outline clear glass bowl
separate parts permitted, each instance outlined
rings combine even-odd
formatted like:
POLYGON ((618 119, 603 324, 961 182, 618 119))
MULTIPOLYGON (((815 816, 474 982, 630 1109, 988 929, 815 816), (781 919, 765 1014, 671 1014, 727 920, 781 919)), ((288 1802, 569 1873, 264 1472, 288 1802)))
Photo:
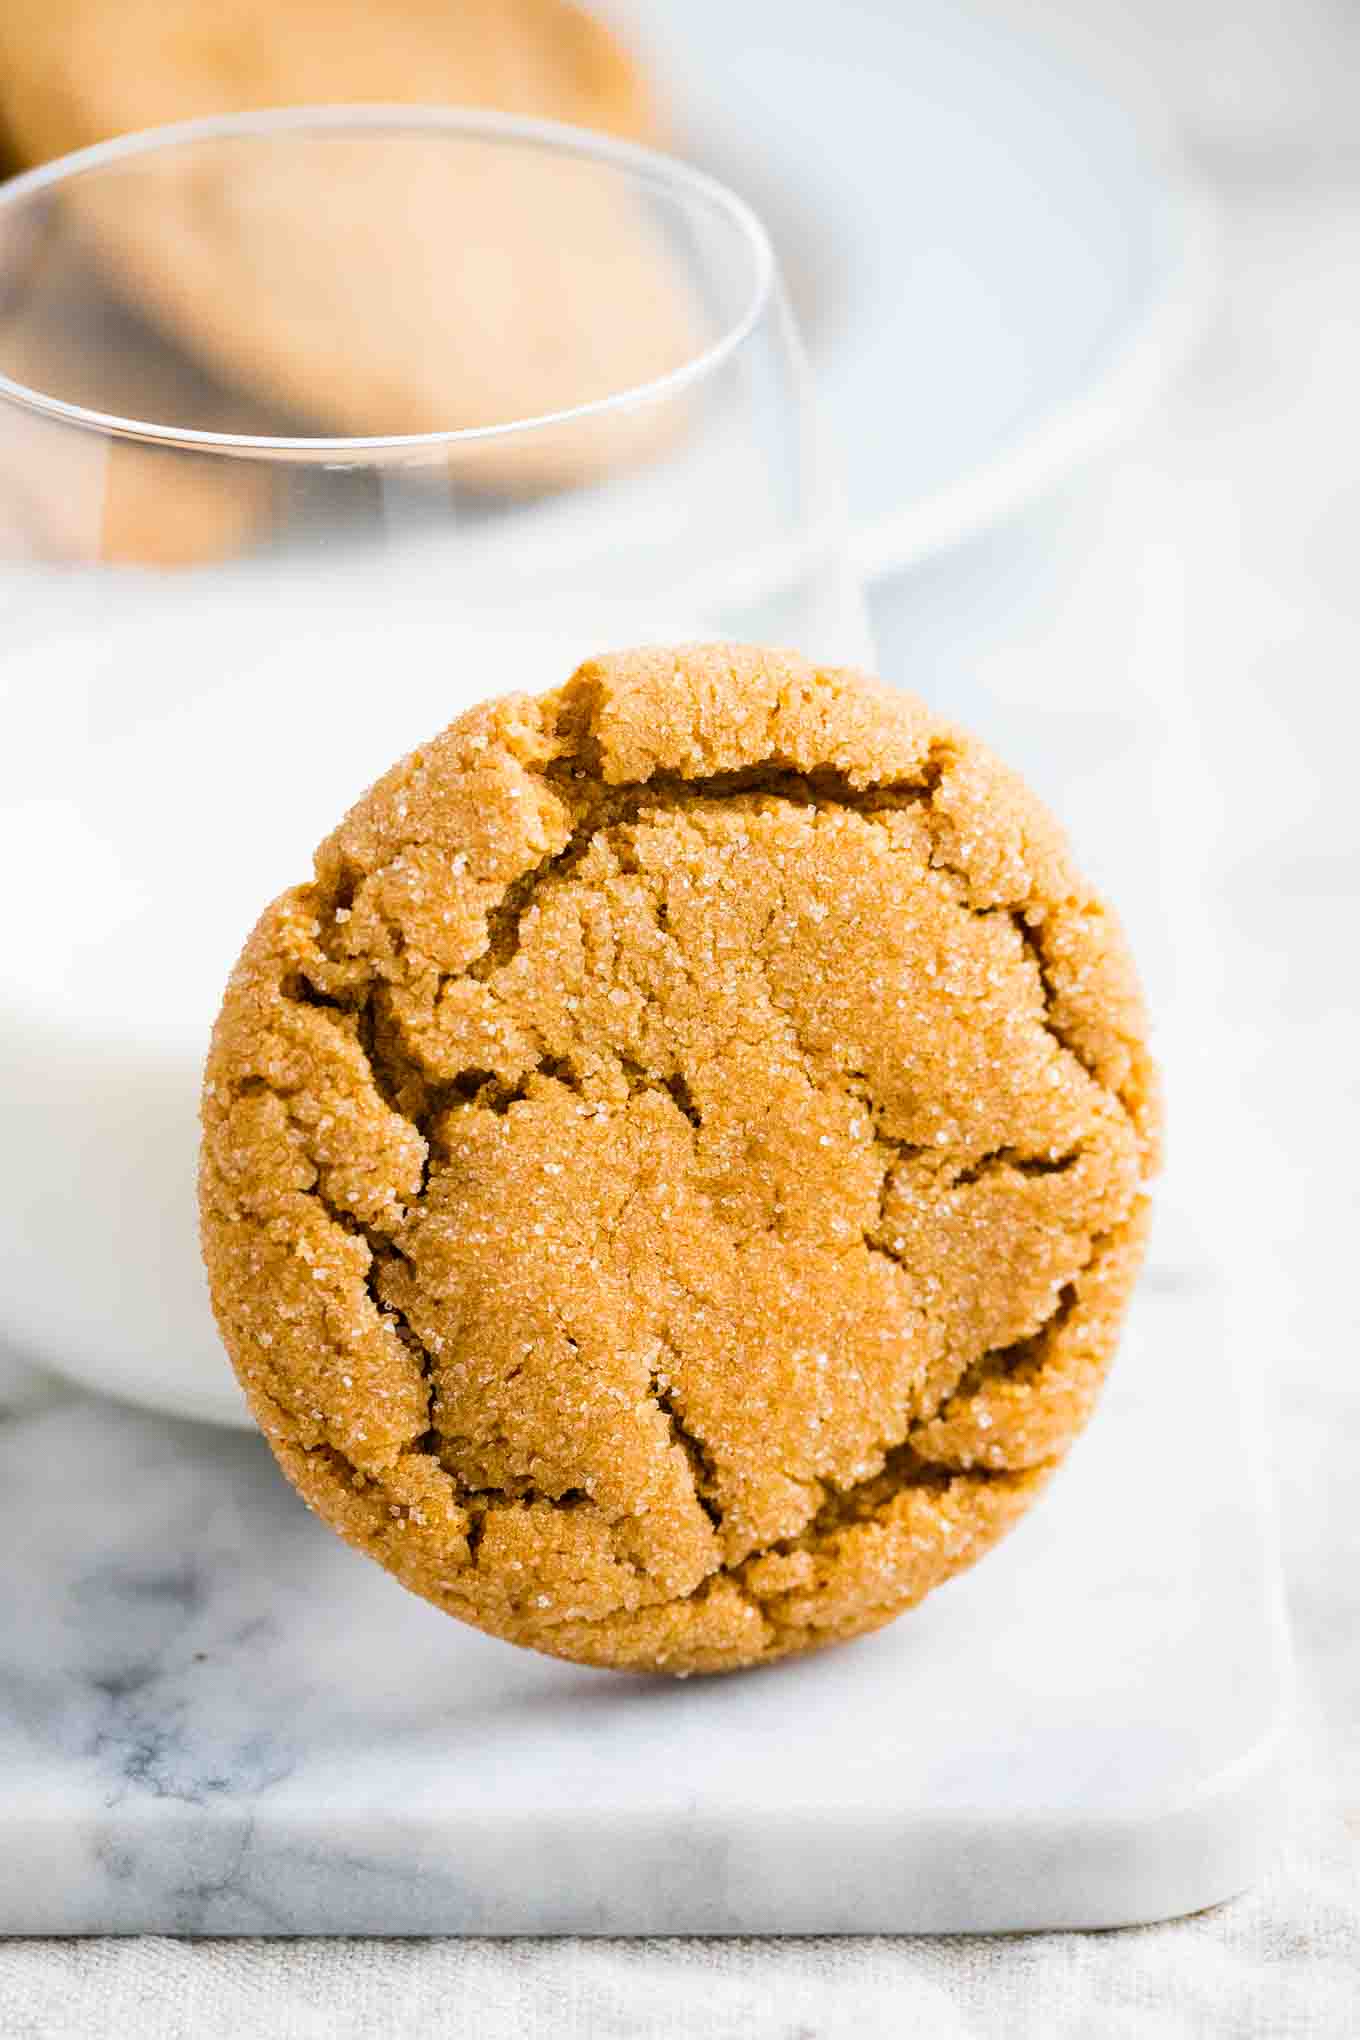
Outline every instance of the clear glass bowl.
POLYGON ((198 1071, 225 975, 262 904, 306 873, 314 844, 385 765, 481 696, 557 685, 583 655, 632 643, 714 636, 780 642, 837 663, 868 656, 864 610, 847 561, 841 496, 810 397, 807 371, 765 232, 739 199, 683 164, 583 132, 490 114, 380 108, 287 111, 184 124, 89 150, 0 187, 0 848, 9 879, 0 969, 0 1333, 23 1352, 92 1385, 187 1414, 237 1420, 243 1413, 212 1327, 197 1255, 194 1183, 198 1071))

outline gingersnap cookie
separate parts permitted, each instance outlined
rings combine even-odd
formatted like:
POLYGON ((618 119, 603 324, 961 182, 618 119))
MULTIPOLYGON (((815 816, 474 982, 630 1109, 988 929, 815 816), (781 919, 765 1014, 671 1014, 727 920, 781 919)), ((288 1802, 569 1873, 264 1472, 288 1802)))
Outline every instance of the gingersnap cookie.
POLYGON ((575 123, 644 142, 658 138, 659 116, 645 72, 605 24, 572 0, 388 0, 380 8, 355 0, 179 0, 170 8, 161 0, 10 0, 0 13, 0 123, 10 151, 26 167, 118 135, 178 120, 255 109, 354 102, 470 105, 575 123))
MULTIPOLYGON (((309 420, 322 434, 367 437, 452 432, 552 414, 666 378, 695 351, 694 318, 670 253, 627 191, 592 164, 425 132, 378 138, 281 132, 249 149, 213 142, 129 159, 119 170, 75 183, 65 202, 117 291, 193 351, 209 371, 309 420)), ((643 74, 602 23, 563 0, 409 0, 376 9, 365 0, 196 0, 168 11, 159 0, 27 0, 0 12, 0 117, 29 164, 123 132, 193 116, 303 104, 446 102, 553 118, 649 140, 659 126, 643 74)), ((453 471, 483 486, 523 488, 570 482, 666 443, 677 418, 629 414, 587 433, 467 448, 453 471)))
POLYGON ((708 645, 620 654, 587 664, 558 692, 480 706, 386 773, 318 850, 314 877, 266 910, 230 980, 206 1068, 201 1185, 203 1248, 220 1329, 255 1413, 288 1477, 338 1532, 447 1612, 511 1641, 598 1666, 704 1673, 764 1662, 877 1628, 984 1553, 1032 1502, 1092 1408, 1140 1261, 1159 1113, 1138 988, 1117 922, 1074 871, 1062 835, 1031 794, 977 742, 864 676, 749 647, 708 645))

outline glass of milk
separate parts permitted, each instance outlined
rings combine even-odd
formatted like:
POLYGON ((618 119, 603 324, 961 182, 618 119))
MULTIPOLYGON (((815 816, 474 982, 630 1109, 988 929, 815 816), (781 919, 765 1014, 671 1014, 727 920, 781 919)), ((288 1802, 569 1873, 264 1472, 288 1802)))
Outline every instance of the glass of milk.
POLYGON ((0 186, 0 867, 6 872, 0 978, 0 1344, 94 1388, 192 1417, 246 1420, 207 1305, 196 1240, 197 1099, 202 1059, 226 974, 263 905, 308 874, 311 849, 391 761, 487 694, 558 685, 584 655, 632 644, 712 635, 779 642, 838 663, 869 657, 864 611, 846 560, 842 507, 777 268, 763 227, 733 194, 681 163, 583 132, 489 114, 331 108, 199 121, 100 146, 0 186))

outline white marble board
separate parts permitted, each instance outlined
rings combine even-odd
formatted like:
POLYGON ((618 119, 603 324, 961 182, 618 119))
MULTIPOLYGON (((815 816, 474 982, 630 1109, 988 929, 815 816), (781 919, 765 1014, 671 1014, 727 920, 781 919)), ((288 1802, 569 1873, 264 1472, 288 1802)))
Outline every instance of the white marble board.
POLYGON ((1047 1500, 988 1561, 881 1636, 794 1666, 720 1680, 646 1681, 563 1666, 478 1636, 409 1596, 310 1517, 280 1480, 261 1442, 80 1397, 0 1425, 0 1481, 10 1533, 0 1554, 0 1930, 11 1933, 789 1933, 1103 1926, 1197 1910, 1244 1887, 1269 1848, 1287 1675, 1274 1557, 1251 1438, 1250 1366, 1207 1262, 1172 1225, 1159 1247, 1103 1406, 1047 1500))

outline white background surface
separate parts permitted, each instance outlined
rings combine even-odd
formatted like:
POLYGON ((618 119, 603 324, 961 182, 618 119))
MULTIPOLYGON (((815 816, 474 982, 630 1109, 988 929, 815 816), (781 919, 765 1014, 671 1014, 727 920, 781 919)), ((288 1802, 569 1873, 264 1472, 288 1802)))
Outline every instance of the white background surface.
MULTIPOLYGON (((1115 1934, 1002 1942, 227 1944, 13 1944, 0 1950, 0 2033, 25 2040, 98 2033, 307 2036, 442 2034, 808 2036, 897 2034, 1043 2036, 1340 2035, 1352 2029, 1360 1972, 1360 1741, 1360 1542, 1353 1471, 1360 1430, 1355 1239, 1360 1088, 1355 1051, 1360 828, 1354 784, 1360 662, 1360 153, 1355 132, 1360 16, 1345 0, 1143 2, 1132 24, 1119 0, 1088 0, 1076 26, 1137 45, 1162 79, 1222 200, 1225 299, 1214 329, 1173 402, 1111 471, 1073 496, 1044 535, 1045 577, 975 649, 981 686, 1018 704, 1039 672, 1094 690, 1118 686, 1130 660, 1160 662, 1175 685, 1181 646, 1193 720, 1219 769, 1218 806, 1205 817, 1217 942, 1205 962, 1221 993, 1222 1032, 1204 1052, 1236 1073, 1241 1116, 1223 1184, 1270 1242, 1250 1265, 1274 1348, 1271 1412, 1291 1605, 1305 1683, 1297 1803, 1288 1847, 1274 1873, 1250 1895, 1197 1920, 1115 1934), (1143 629, 1111 642, 1109 614, 1124 614, 1134 585, 1143 629)), ((939 643, 947 594, 938 581, 885 594, 877 617, 886 666, 910 678, 909 653, 923 631, 939 643)), ((1052 20, 1061 8, 1014 0, 1026 17, 1052 20)))

